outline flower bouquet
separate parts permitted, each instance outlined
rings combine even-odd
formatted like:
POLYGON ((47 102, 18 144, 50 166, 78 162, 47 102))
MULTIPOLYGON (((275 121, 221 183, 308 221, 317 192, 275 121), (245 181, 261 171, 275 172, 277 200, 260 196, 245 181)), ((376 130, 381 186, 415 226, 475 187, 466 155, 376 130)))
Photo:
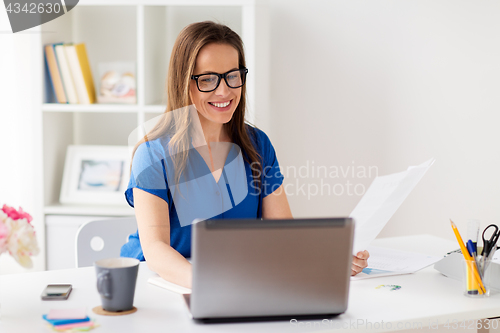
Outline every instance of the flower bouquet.
POLYGON ((5 252, 7 252, 22 266, 26 268, 31 268, 33 264, 30 256, 37 255, 39 251, 34 228, 31 224, 32 218, 29 214, 23 211, 21 207, 17 210, 4 204, 0 211, 0 255, 5 252))

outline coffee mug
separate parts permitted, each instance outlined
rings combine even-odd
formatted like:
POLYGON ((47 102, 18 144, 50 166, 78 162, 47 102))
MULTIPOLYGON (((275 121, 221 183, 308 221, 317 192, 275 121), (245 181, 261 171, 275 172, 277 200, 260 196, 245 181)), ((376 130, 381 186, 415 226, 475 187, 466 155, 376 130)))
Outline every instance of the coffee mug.
POLYGON ((101 297, 102 304, 102 308, 107 311, 114 312, 126 311, 132 309, 139 264, 139 260, 131 258, 110 258, 96 261, 94 264, 96 269, 97 279, 97 289, 101 297))

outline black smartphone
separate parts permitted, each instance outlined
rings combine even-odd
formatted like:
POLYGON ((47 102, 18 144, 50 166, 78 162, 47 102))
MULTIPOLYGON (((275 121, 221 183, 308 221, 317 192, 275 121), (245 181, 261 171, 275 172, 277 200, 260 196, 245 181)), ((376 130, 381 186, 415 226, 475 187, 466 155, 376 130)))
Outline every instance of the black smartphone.
POLYGON ((67 300, 72 290, 72 285, 70 284, 50 284, 46 286, 41 295, 41 299, 44 300, 67 300))

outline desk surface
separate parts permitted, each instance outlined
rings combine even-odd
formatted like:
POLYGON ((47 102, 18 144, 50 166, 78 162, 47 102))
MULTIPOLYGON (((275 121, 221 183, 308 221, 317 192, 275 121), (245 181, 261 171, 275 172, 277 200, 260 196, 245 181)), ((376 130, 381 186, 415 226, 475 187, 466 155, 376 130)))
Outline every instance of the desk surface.
MULTIPOLYGON (((49 332, 41 316, 53 308, 66 308, 87 307, 89 316, 95 319, 101 326, 94 332, 151 332, 155 331, 176 332, 296 332, 329 331, 340 332, 351 329, 370 329, 370 325, 379 332, 381 328, 407 329, 414 325, 427 326, 441 324, 455 320, 459 322, 496 316, 500 315, 500 294, 495 294, 485 299, 471 299, 462 295, 462 287, 460 282, 444 277, 431 266, 414 274, 384 277, 355 281, 351 282, 348 310, 331 321, 300 321, 294 325, 288 321, 238 324, 199 324, 192 321, 181 295, 163 289, 147 283, 147 279, 154 274, 141 262, 137 284, 134 305, 139 309, 136 313, 124 316, 111 317, 96 315, 90 310, 101 303, 95 285, 95 272, 93 267, 9 275, 0 276, 0 332, 49 332), (74 287, 72 293, 67 301, 40 301, 40 295, 45 286, 51 283, 71 283, 74 287), (400 290, 376 289, 377 285, 401 285, 400 290)), ((374 245, 434 255, 442 255, 458 247, 455 242, 427 235, 378 239, 373 242, 374 245)))

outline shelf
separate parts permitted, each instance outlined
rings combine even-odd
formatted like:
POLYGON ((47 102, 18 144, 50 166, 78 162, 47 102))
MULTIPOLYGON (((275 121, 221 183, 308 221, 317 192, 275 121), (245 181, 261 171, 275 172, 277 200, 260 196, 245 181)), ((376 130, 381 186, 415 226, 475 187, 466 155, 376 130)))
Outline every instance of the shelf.
POLYGON ((68 215, 91 216, 134 216, 134 209, 127 205, 72 205, 52 204, 54 205, 44 206, 44 213, 47 215, 68 215))
POLYGON ((99 112, 122 113, 131 113, 138 112, 140 109, 138 105, 118 104, 90 104, 86 105, 82 104, 71 104, 49 103, 44 103, 42 106, 42 111, 47 112, 99 112))
POLYGON ((148 106, 144 106, 143 109, 144 112, 155 113, 162 113, 165 111, 166 107, 165 105, 146 105, 148 106))

